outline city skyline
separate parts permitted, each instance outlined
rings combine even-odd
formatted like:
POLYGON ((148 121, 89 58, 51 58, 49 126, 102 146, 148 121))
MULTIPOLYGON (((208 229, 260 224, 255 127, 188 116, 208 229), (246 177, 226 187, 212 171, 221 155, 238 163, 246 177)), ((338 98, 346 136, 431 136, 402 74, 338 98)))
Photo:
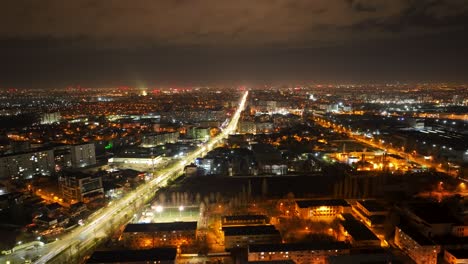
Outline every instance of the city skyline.
POLYGON ((0 1, 0 238, 0 263, 11 264, 117 263, 206 264, 289 264, 392 263, 439 264, 468 263, 468 32, 468 0, 116 0, 45 0, 0 1))
POLYGON ((163 84, 210 84, 224 82, 251 84, 255 83, 301 81, 332 82, 392 82, 396 81, 447 82, 466 82, 467 65, 464 58, 468 56, 468 35, 464 26, 468 23, 468 8, 466 2, 455 0, 433 1, 338 1, 255 1, 218 2, 206 1, 195 2, 181 1, 127 3, 123 0, 105 4, 98 1, 76 1, 69 3, 52 1, 35 4, 32 0, 15 3, 2 3, 0 21, 0 55, 3 61, 0 71, 0 87, 36 88, 61 87, 76 85, 93 87, 119 85, 152 86, 163 84))

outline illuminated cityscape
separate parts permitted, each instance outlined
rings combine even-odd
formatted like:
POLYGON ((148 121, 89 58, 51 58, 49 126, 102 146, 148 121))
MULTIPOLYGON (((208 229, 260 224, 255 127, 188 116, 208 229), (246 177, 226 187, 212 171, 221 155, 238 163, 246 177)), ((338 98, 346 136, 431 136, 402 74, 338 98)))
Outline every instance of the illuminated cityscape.
POLYGON ((285 264, 384 263, 451 264, 468 262, 468 68, 468 31, 468 4, 459 0, 421 1, 200 1, 108 2, 81 1, 0 3, 0 187, 0 264, 44 263, 285 264))

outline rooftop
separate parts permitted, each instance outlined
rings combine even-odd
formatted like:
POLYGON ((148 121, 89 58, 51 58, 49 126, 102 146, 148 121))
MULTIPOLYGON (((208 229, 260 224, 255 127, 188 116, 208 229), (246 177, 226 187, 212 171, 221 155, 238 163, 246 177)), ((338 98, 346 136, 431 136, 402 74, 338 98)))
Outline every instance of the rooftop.
POLYGON ((321 206, 351 206, 343 199, 315 199, 313 200, 297 200, 296 202, 300 209, 301 208, 305 208, 321 206))
POLYGON ((374 200, 361 200, 357 202, 362 205, 364 208, 370 212, 381 212, 386 210, 384 206, 381 205, 378 201, 374 200))
POLYGON ((347 249, 350 247, 344 242, 331 242, 317 241, 313 243, 302 243, 280 244, 267 244, 249 245, 249 252, 271 252, 292 251, 297 251, 320 250, 336 250, 347 249))
POLYGON ((350 214, 342 214, 345 219, 345 220, 341 222, 346 231, 350 234, 353 239, 357 241, 372 240, 379 240, 375 234, 367 228, 364 224, 357 220, 350 214))
POLYGON ((156 223, 134 224, 129 224, 125 227, 124 232, 158 232, 181 231, 195 231, 197 228, 197 223, 198 222, 195 221, 191 222, 180 222, 160 223, 156 223))
POLYGON ((84 206, 86 206, 86 204, 82 202, 78 202, 70 205, 70 209, 74 210, 80 208, 84 206))
POLYGON ((409 205, 409 210, 418 217, 430 224, 451 223, 458 223, 459 221, 451 214, 449 209, 439 204, 433 203, 416 203, 409 205))
POLYGON ((248 221, 261 220, 265 220, 268 218, 264 215, 233 215, 229 216, 225 216, 224 215, 223 220, 228 221, 248 221))
POLYGON ((458 259, 468 259, 468 250, 464 249, 446 249, 446 251, 450 253, 452 255, 458 259))
POLYGON ((279 231, 275 229, 276 228, 272 225, 260 225, 256 226, 235 226, 223 227, 222 229, 224 233, 225 236, 249 235, 267 235, 271 234, 272 235, 276 235, 274 234, 280 235, 279 231))
POLYGON ((35 154, 43 152, 53 151, 54 150, 49 148, 43 147, 39 148, 36 148, 20 152, 8 153, 4 154, 0 154, 0 158, 7 157, 11 157, 23 155, 28 154, 35 154))
POLYGON ((410 237, 420 245, 423 246, 428 246, 435 245, 433 241, 423 235, 415 229, 403 224, 401 224, 396 227, 400 229, 404 232, 404 233, 410 237))
POLYGON ((55 202, 55 203, 48 204, 44 206, 47 210, 52 211, 58 210, 62 208, 62 206, 58 203, 55 202))
POLYGON ((115 263, 144 262, 148 261, 151 262, 162 261, 175 260, 177 251, 176 248, 152 248, 154 249, 142 250, 126 250, 104 251, 95 251, 88 260, 87 263, 115 263))

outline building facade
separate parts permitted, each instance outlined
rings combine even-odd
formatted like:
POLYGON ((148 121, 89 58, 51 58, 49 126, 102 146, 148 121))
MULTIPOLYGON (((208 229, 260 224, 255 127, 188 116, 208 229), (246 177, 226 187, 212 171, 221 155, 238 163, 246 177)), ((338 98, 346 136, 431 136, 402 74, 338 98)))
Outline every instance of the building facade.
POLYGON ((19 153, 0 156, 0 179, 25 179, 32 178, 32 176, 37 174, 46 175, 51 175, 54 171, 55 167, 54 158, 54 154, 52 150, 36 150, 23 153, 19 153))
POLYGON ((233 215, 229 216, 223 216, 222 219, 222 225, 224 226, 237 225, 265 225, 269 223, 267 216, 263 215, 233 215))
POLYGON ((387 210, 376 201, 374 200, 362 200, 356 202, 353 206, 353 211, 367 226, 371 227, 382 226, 388 213, 387 210))
POLYGON ((142 141, 141 146, 146 148, 150 147, 154 147, 168 143, 176 143, 179 138, 179 132, 175 131, 177 132, 167 132, 157 133, 147 134, 142 137, 142 141))
POLYGON ((79 168, 94 165, 96 164, 96 156, 95 147, 94 143, 85 143, 87 144, 73 145, 70 147, 71 159, 71 164, 73 168, 79 168))
POLYGON ((349 246, 343 242, 316 242, 318 243, 298 244, 274 244, 252 245, 248 246, 248 261, 262 261, 264 262, 286 260, 291 260, 298 264, 326 264, 328 257, 338 255, 349 254, 350 252, 349 246))
POLYGON ((103 197, 104 195, 104 191, 102 183, 102 178, 99 176, 83 175, 70 175, 64 176, 59 178, 59 187, 62 193, 64 199, 71 202, 88 202, 96 198, 103 197))
POLYGON ((437 255, 440 251, 440 247, 427 238, 410 227, 404 226, 397 226, 395 229, 394 243, 414 261, 418 264, 437 264, 437 255))
POLYGON ((243 248, 253 244, 281 243, 281 236, 278 230, 277 231, 273 225, 256 225, 252 226, 223 226, 222 230, 224 234, 224 243, 226 249, 239 248, 243 248))
POLYGON ((345 213, 351 213, 351 207, 345 200, 341 199, 326 199, 322 200, 296 200, 296 212, 301 218, 308 219, 315 221, 330 221, 345 213))
POLYGON ((197 236, 197 222, 173 222, 169 223, 159 223, 137 224, 128 224, 125 228, 122 235, 124 244, 125 247, 133 249, 146 249, 158 247, 171 246, 179 247, 183 245, 189 245, 195 243, 197 236))
POLYGON ((159 248, 143 250, 123 250, 101 251, 95 251, 89 258, 86 263, 101 264, 101 263, 118 264, 145 264, 149 263, 168 264, 172 264, 176 263, 177 255, 177 248, 165 248, 159 248))

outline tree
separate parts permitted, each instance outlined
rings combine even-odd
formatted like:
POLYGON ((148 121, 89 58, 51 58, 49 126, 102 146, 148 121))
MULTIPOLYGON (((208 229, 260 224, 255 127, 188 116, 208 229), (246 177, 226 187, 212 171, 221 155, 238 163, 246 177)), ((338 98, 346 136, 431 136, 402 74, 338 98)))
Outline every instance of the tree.
POLYGON ((159 202, 164 205, 166 201, 166 196, 162 191, 159 195, 159 202))
POLYGON ((265 197, 267 196, 268 192, 268 188, 267 179, 265 178, 263 178, 262 183, 262 196, 265 197))
POLYGON ((171 195, 171 201, 172 205, 176 205, 177 203, 177 196, 176 192, 172 192, 171 195))

